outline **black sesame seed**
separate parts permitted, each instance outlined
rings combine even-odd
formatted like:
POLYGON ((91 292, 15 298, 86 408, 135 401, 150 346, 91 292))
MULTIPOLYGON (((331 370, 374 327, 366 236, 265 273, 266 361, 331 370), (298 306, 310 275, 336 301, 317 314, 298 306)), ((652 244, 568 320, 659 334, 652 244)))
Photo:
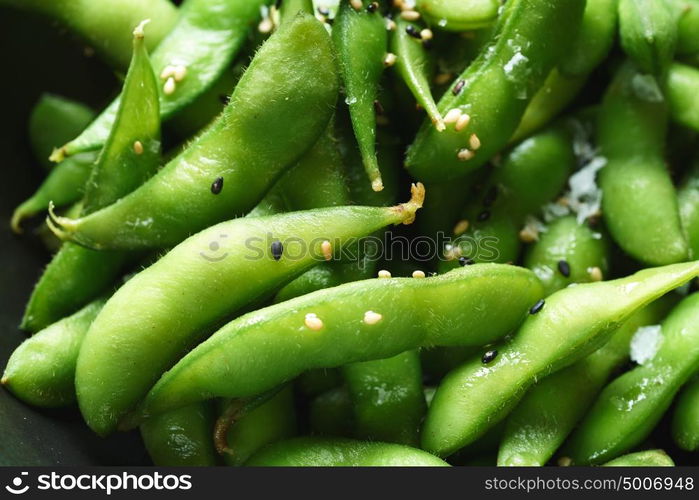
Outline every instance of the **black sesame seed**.
POLYGON ((497 198, 498 194, 498 190, 497 186, 492 186, 487 192, 485 196, 484 195, 483 204, 484 206, 489 207, 494 203, 497 198))
POLYGON ((317 9, 317 11, 321 16, 325 16, 326 17, 330 15, 330 12, 328 8, 321 6, 320 5, 317 9))
POLYGON ((570 272, 571 272, 569 263, 565 260, 561 260, 557 262, 557 267, 560 273, 566 278, 570 276, 570 272))
POLYGON ((477 221, 482 222, 488 220, 490 217, 490 211, 486 210, 484 210, 477 215, 477 221))
POLYGON ((406 26, 405 30, 407 34, 414 38, 421 39, 422 37, 419 30, 414 27, 414 26, 410 24, 406 26))
POLYGON ((484 364, 488 364, 492 362, 496 358, 498 354, 498 350, 489 350, 484 353, 482 357, 482 363, 484 364))
POLYGON ((460 94, 466 83, 464 79, 460 79, 453 88, 452 90, 452 94, 456 96, 460 94))
POLYGON ((211 192, 216 195, 220 193, 222 190, 224 181, 223 177, 217 177, 211 186, 211 192))
POLYGON ((271 247, 271 252, 274 259, 275 260, 280 260, 282 256, 283 250, 283 245, 280 240, 276 240, 272 242, 271 247))
POLYGON ((538 301, 531 307, 529 312, 533 315, 536 314, 542 310, 545 304, 545 299, 541 299, 538 301))
POLYGON ((473 259, 466 257, 462 257, 464 256, 458 258, 458 260, 459 264, 463 267, 464 266, 475 264, 474 263, 473 259))
POLYGON ((378 115, 384 115, 385 113, 383 106, 379 100, 374 100, 373 104, 375 113, 378 115))
POLYGON ((378 10, 379 6, 377 2, 371 2, 366 8, 367 12, 372 13, 376 12, 378 10))
POLYGON ((225 94, 220 94, 219 97, 220 102, 225 105, 227 105, 228 104, 230 100, 230 96, 225 94))

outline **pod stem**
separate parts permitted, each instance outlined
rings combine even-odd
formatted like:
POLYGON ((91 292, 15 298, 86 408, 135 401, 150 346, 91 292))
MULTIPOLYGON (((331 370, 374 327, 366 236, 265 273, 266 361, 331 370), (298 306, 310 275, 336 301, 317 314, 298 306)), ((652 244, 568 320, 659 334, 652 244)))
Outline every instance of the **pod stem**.
POLYGON ((48 208, 48 215, 45 222, 53 234, 63 241, 71 240, 71 235, 75 230, 77 226, 76 222, 72 219, 56 215, 53 201, 50 201, 48 208))
POLYGON ((402 216, 402 223, 408 225, 414 222, 416 213, 423 205, 426 193, 424 185, 419 182, 411 184, 411 199, 407 202, 392 208, 402 216))

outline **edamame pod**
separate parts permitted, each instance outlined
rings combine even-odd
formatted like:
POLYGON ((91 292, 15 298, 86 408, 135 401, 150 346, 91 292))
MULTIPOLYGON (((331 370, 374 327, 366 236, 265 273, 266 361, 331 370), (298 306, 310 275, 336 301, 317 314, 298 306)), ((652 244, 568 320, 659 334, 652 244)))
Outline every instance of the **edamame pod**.
POLYGON ((699 39, 697 36, 697 29, 699 29, 699 0, 670 0, 671 5, 679 10, 679 22, 678 27, 676 53, 682 56, 686 55, 689 56, 699 54, 699 39))
POLYGON ((675 407, 672 423, 672 435, 675 442, 680 448, 689 451, 696 451, 699 447, 699 379, 689 383, 682 391, 675 407))
POLYGON ((218 323, 250 303, 266 297, 278 287, 329 256, 337 256, 348 240, 369 234, 389 224, 411 223, 424 198, 424 189, 419 185, 413 187, 413 198, 408 202, 394 207, 382 208, 353 206, 321 209, 262 217, 236 219, 213 226, 187 239, 151 266, 132 278, 113 295, 87 334, 78 360, 76 379, 79 405, 88 425, 100 435, 114 430, 119 419, 139 402, 159 376, 208 333, 218 323), (134 364, 139 370, 125 370, 134 364))
POLYGON ((642 442, 653 429, 669 406, 682 385, 699 369, 699 293, 695 293, 682 300, 662 323, 663 339, 659 349, 651 359, 619 377, 606 386, 565 447, 565 452, 577 464, 600 463, 616 457, 642 442))
POLYGON ((319 395, 311 401, 309 409, 309 424, 311 433, 315 435, 341 437, 351 437, 354 433, 354 426, 352 402, 346 387, 342 386, 338 386, 319 395))
POLYGON ((675 465, 674 461, 662 450, 648 450, 639 452, 627 454, 603 464, 605 466, 636 467, 661 467, 659 466, 671 467, 675 465))
POLYGON ((667 118, 667 109, 662 97, 654 86, 630 64, 626 64, 619 71, 607 91, 598 115, 597 139, 602 155, 608 161, 599 176, 599 184, 602 190, 602 206, 604 219, 612 237, 625 252, 634 258, 649 265, 663 265, 686 260, 688 256, 688 249, 681 226, 676 193, 665 164, 663 155, 667 118))
POLYGON ((678 63, 674 63, 670 65, 665 84, 665 95, 669 109, 670 116, 672 120, 696 131, 699 131, 699 104, 697 104, 696 95, 699 85, 699 69, 686 65, 678 63))
POLYGON ((333 439, 305 437, 280 442, 272 445, 262 450, 252 457, 245 465, 250 466, 287 466, 296 467, 307 466, 324 467, 337 466, 341 467, 412 466, 449 466, 446 462, 421 450, 402 445, 376 442, 367 442, 344 439, 333 439))
POLYGON ((495 22, 499 13, 501 6, 500 0, 416 0, 416 7, 422 16, 431 24, 445 30, 459 32, 483 28, 489 26, 495 22))
POLYGON ((613 332, 637 310, 669 291, 699 275, 699 261, 643 270, 629 277, 612 281, 582 284, 560 290, 532 308, 529 316, 512 339, 494 348, 497 353, 494 359, 485 363, 479 358, 473 359, 447 375, 439 386, 428 412, 422 433, 422 448, 444 457, 474 441, 507 415, 535 381, 571 364, 593 352, 607 341, 613 332))
POLYGON ((214 466, 218 464, 212 438, 213 434, 214 416, 212 402, 207 401, 198 403, 159 415, 143 423, 140 428, 141 436, 149 455, 156 466, 166 467, 185 466, 214 466))
POLYGON ((309 369, 340 366, 349 363, 386 358, 421 346, 444 345, 483 345, 506 335, 518 325, 526 311, 542 294, 541 286, 531 271, 507 265, 483 264, 454 270, 439 276, 427 278, 381 278, 350 283, 316 292, 245 315, 225 326, 186 356, 157 382, 140 408, 140 414, 145 416, 211 397, 243 397, 262 392, 309 369), (264 359, 257 356, 262 348, 265 353, 264 359))
POLYGON ((318 138, 330 119, 338 88, 335 62, 329 36, 323 25, 312 16, 302 15, 276 31, 260 49, 238 84, 222 115, 197 139, 140 188, 108 207, 77 220, 55 219, 63 237, 92 248, 107 249, 132 249, 174 245, 191 234, 215 223, 245 213, 253 208, 283 171, 294 163, 318 138), (288 134, 290 125, 294 127, 295 134, 288 134))
POLYGON ((384 59, 386 55, 388 42, 387 32, 384 19, 378 11, 369 11, 363 7, 357 11, 348 0, 342 0, 332 30, 333 40, 339 59, 341 75, 354 132, 366 171, 374 191, 382 191, 383 184, 375 150, 376 134, 375 103, 378 93, 379 81, 384 68, 384 59))
MULTIPOLYGON (((187 0, 180 9, 179 19, 167 36, 152 54, 152 64, 161 81, 160 106, 161 119, 165 120, 190 103, 209 88, 228 66, 245 41, 249 27, 258 19, 260 6, 266 4, 269 0, 187 0)), ((64 145, 52 155, 54 160, 59 161, 65 156, 100 147, 107 138, 114 122, 119 104, 118 97, 78 137, 64 145)), ((139 21, 150 17, 145 15, 139 21)))
POLYGON ((570 36, 579 26, 585 4, 584 0, 513 0, 507 2, 498 22, 493 40, 459 78, 439 102, 438 107, 448 125, 445 131, 439 132, 429 123, 424 123, 408 151, 406 165, 414 177, 426 182, 437 182, 455 179, 484 164, 509 141, 516 129, 529 102, 566 50, 570 36))
POLYGON ((678 200, 680 216, 685 235, 689 248, 690 257, 695 258, 699 257, 699 159, 696 159, 689 171, 686 175, 678 191, 678 200))
POLYGON ((101 310, 107 299, 98 299, 72 315, 62 319, 44 329, 22 343, 13 353, 9 360, 2 377, 1 383, 19 399, 35 406, 44 407, 63 407, 75 401, 75 387, 74 383, 75 365, 83 339, 90 325, 101 310))

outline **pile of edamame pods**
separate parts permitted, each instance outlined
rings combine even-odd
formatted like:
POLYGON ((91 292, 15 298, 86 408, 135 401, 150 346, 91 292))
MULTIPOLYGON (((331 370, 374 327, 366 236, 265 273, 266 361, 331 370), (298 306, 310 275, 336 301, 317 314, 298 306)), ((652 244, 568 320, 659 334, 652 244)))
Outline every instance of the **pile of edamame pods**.
POLYGON ((29 140, 47 177, 13 215, 12 230, 44 241, 54 254, 29 298, 20 327, 31 335, 15 349, 4 371, 1 384, 17 398, 37 407, 78 406, 87 425, 101 436, 137 428, 156 465, 353 466, 404 465, 670 465, 691 462, 699 446, 699 251, 699 0, 185 0, 178 6, 167 0, 0 0, 0 4, 37 13, 74 34, 124 78, 115 100, 97 111, 54 94, 41 97, 29 117, 29 140))

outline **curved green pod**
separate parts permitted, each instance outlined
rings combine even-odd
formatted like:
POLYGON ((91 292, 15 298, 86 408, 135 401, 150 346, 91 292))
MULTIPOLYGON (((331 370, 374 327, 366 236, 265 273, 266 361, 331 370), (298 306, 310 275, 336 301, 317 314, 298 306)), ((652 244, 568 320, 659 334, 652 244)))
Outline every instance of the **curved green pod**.
MULTIPOLYGON (((180 14, 177 22, 152 54, 153 67, 160 80, 160 117, 165 120, 192 102, 212 85, 229 65, 233 57, 242 47, 251 26, 259 17, 260 7, 269 0, 187 0, 179 10, 180 14)), ((59 162, 64 156, 99 148, 107 138, 114 122, 120 99, 116 98, 78 137, 63 145, 53 156, 59 162)), ((150 17, 144 16, 139 21, 150 17)))
POLYGON ((582 284, 566 288, 550 296, 531 310, 530 315, 511 339, 495 347, 498 355, 485 366, 481 359, 473 359, 448 374, 441 383, 430 406, 422 432, 422 448, 443 457, 474 441, 508 414, 534 382, 575 362, 592 353, 609 339, 613 332, 637 310, 669 291, 699 275, 699 261, 643 270, 625 278, 611 281, 582 284))
POLYGON ((682 300, 662 323, 663 340, 658 350, 651 359, 618 377, 606 386, 567 443, 563 451, 577 464, 600 463, 619 456, 642 442, 653 429, 668 408, 679 389, 699 368, 699 294, 695 293, 682 300))
POLYGON ((354 433, 354 420, 352 402, 346 387, 342 386, 338 386, 318 395, 310 402, 309 409, 309 425, 311 433, 315 435, 341 437, 352 437, 354 433))
POLYGON ((681 448, 688 451, 696 451, 699 447, 699 382, 696 380, 687 384, 683 389, 679 397, 675 407, 672 422, 672 436, 676 444, 681 448))
POLYGON ((129 280, 113 295, 87 334, 78 360, 76 379, 79 405, 88 425, 101 435, 115 430, 118 420, 138 403, 162 373, 175 363, 187 350, 197 344, 215 325, 249 304, 266 297, 278 287, 324 259, 328 241, 335 256, 349 240, 367 235, 387 225, 412 222, 425 194, 419 187, 414 187, 414 197, 410 202, 394 207, 381 208, 356 206, 327 208, 265 217, 241 218, 213 226, 189 238, 174 248, 154 264, 129 280), (124 370, 135 364, 140 370, 124 370))
POLYGON ((18 346, 9 359, 1 380, 2 385, 24 402, 41 407, 60 407, 68 405, 75 400, 75 387, 74 383, 75 367, 80 347, 89 327, 103 307, 107 299, 98 299, 72 315, 62 319, 42 330, 18 346))
POLYGON ((141 187, 112 205, 77 220, 55 219, 60 228, 58 232, 65 238, 95 249, 127 249, 160 247, 174 245, 193 233, 220 221, 245 213, 254 207, 284 170, 294 164, 317 140, 329 121, 338 91, 336 68, 329 36, 323 25, 312 16, 303 15, 276 31, 260 49, 238 84, 222 115, 191 144, 141 187), (287 133, 292 125, 295 133, 287 133))
POLYGON ((245 465, 269 467, 279 466, 300 467, 359 467, 398 466, 402 467, 417 466, 449 466, 446 462, 421 450, 403 445, 386 443, 357 441, 346 439, 332 439, 305 437, 280 442, 272 445, 262 450, 251 458, 245 465))
POLYGON ((605 345, 585 358, 562 370, 546 377, 529 390, 507 419, 498 454, 498 466, 543 466, 549 461, 591 405, 612 373, 628 360, 630 343, 633 336, 640 327, 654 325, 660 322, 677 301, 675 297, 665 296, 641 309, 620 326, 605 345))
POLYGON ((696 93, 699 88, 699 69, 691 66, 674 62, 676 63, 671 64, 666 78, 664 90, 671 119, 676 122, 688 127, 699 132, 699 104, 697 104, 696 93))
POLYGON ((484 164, 507 144, 515 131, 528 104, 567 49, 570 36, 579 26, 585 4, 584 0, 513 0, 507 2, 497 24, 492 40, 439 101, 438 107, 448 125, 445 131, 439 132, 429 121, 423 124, 407 153, 406 165, 412 176, 424 182, 446 181, 460 177, 484 164))
POLYGON ((668 0, 618 0, 619 32, 621 45, 626 54, 637 64, 642 71, 659 76, 664 75, 674 56, 678 33, 678 19, 674 8, 669 5, 668 0))
POLYGON ((245 315, 225 326, 186 356, 157 382, 139 409, 139 414, 145 416, 214 396, 241 397, 259 393, 312 368, 335 367, 355 362, 386 358, 421 346, 444 345, 482 345, 500 338, 516 328, 529 308, 542 294, 541 286, 531 271, 512 266, 492 264, 482 264, 459 269, 431 278, 381 278, 350 283, 316 292, 245 315))
POLYGON ((205 466, 217 466, 217 457, 213 442, 214 413, 212 402, 201 402, 193 405, 181 408, 154 417, 141 424, 140 433, 147 451, 154 465, 162 467, 205 466))
POLYGON ((166 36, 175 25, 178 19, 178 9, 168 0, 122 0, 106 2, 91 0, 0 0, 0 4, 39 14, 66 27, 90 45, 102 57, 108 62, 118 68, 127 68, 131 57, 131 32, 142 20, 151 19, 152 23, 149 32, 148 49, 153 50, 166 36))
POLYGON ((501 0, 416 0, 416 8, 428 23, 444 30, 458 32, 478 29, 490 26, 496 21, 501 7, 501 0))
POLYGON ((673 460, 662 450, 648 450, 639 452, 627 454, 603 464, 605 466, 630 467, 673 467, 675 464, 673 460))
POLYGON ((667 127, 667 110, 664 100, 651 92, 653 88, 646 85, 647 80, 629 63, 620 69, 606 92, 597 120, 597 139, 601 154, 608 161, 599 174, 599 185, 602 191, 602 207, 604 219, 612 237, 621 248, 632 257, 648 265, 663 265, 686 260, 688 256, 688 249, 681 226, 677 197, 670 175, 665 166, 664 153, 665 134, 667 127))
POLYGON ((548 295, 573 283, 582 283, 595 281, 594 269, 601 271, 601 277, 606 276, 609 266, 610 250, 608 242, 603 234, 590 228, 586 223, 578 223, 575 216, 569 215, 557 219, 547 225, 546 231, 541 233, 538 240, 528 250, 524 260, 524 266, 532 269, 544 285, 545 294, 548 295))
MULTIPOLYGON (((144 43, 144 22, 134 30, 133 57, 124 84, 121 99, 114 126, 94 166, 86 183, 81 215, 86 215, 112 203, 132 191, 156 172, 160 161, 160 123, 157 85, 144 43)), ((73 312, 105 290, 117 277, 127 263, 134 260, 134 256, 124 252, 100 252, 82 247, 72 242, 66 242, 54 256, 33 290, 22 319, 22 327, 31 331, 36 331, 73 312)))
POLYGON ((344 378, 351 400, 355 426, 355 438, 391 442, 416 446, 419 442, 419 428, 426 410, 422 381, 422 373, 418 351, 411 350, 389 358, 346 365, 343 369, 344 378))
POLYGON ((341 76, 354 132, 365 169, 373 190, 378 191, 384 189, 376 153, 376 123, 374 103, 378 95, 379 81, 384 69, 384 60, 388 46, 388 37, 384 19, 378 11, 371 12, 365 8, 357 10, 346 0, 342 0, 334 22, 332 33, 334 45, 338 55, 341 76))
POLYGON ((699 0, 669 0, 671 4, 678 10, 679 20, 677 38, 676 53, 681 56, 691 56, 699 53, 699 40, 697 36, 697 31, 699 28, 699 0))
POLYGON ((678 200, 680 217, 684 231, 685 237, 689 247, 690 258, 695 258, 699 257, 699 161, 695 160, 678 189, 678 200))

